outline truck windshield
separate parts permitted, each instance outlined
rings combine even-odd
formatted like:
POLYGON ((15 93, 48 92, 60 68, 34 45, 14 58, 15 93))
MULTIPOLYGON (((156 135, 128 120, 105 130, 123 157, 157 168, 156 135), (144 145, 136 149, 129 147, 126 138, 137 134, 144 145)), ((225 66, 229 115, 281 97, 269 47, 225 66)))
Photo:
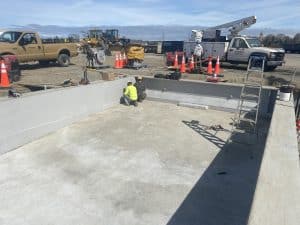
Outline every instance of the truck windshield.
POLYGON ((262 45, 260 41, 258 40, 260 39, 252 38, 248 38, 246 39, 248 43, 251 47, 262 47, 262 45))
POLYGON ((3 42, 15 43, 18 40, 22 33, 21 32, 7 31, 8 32, 3 32, 0 36, 0 41, 3 42))

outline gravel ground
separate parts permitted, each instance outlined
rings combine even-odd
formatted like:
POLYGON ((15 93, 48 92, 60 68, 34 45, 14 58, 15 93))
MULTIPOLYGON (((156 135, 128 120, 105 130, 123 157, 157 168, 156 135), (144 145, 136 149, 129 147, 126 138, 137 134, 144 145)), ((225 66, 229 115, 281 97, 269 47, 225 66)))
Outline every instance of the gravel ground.
MULTIPOLYGON (((83 69, 86 62, 85 55, 80 54, 80 55, 71 59, 71 65, 68 67, 60 67, 56 64, 52 64, 46 67, 42 67, 37 63, 21 64, 22 74, 21 80, 13 84, 14 88, 21 92, 27 92, 32 91, 23 85, 51 85, 58 86, 68 79, 71 79, 74 83, 78 83, 83 76, 83 69)), ((157 73, 161 73, 165 74, 169 73, 165 65, 165 58, 163 55, 149 54, 145 54, 145 58, 144 62, 148 67, 137 70, 127 69, 113 69, 114 61, 114 56, 107 56, 105 65, 111 66, 106 69, 100 69, 102 71, 88 70, 88 79, 91 81, 102 80, 101 71, 110 72, 122 75, 133 75, 152 76, 157 73)), ((293 73, 296 67, 297 70, 294 83, 300 89, 300 54, 286 54, 286 65, 279 67, 274 71, 265 73, 265 85, 279 86, 279 84, 289 82, 292 78, 293 73)), ((246 73, 246 66, 234 65, 230 65, 226 63, 222 63, 221 70, 225 80, 228 82, 237 83, 241 83, 246 73)), ((206 76, 202 74, 183 74, 183 78, 195 80, 205 80, 206 76)))

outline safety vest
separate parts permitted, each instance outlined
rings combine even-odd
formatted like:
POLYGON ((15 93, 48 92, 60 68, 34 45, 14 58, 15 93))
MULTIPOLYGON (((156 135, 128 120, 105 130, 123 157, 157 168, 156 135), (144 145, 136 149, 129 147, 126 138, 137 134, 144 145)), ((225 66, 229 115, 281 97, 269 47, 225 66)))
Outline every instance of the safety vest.
POLYGON ((131 85, 129 86, 127 86, 124 94, 129 97, 132 101, 136 101, 138 97, 137 96, 137 90, 135 86, 131 85))

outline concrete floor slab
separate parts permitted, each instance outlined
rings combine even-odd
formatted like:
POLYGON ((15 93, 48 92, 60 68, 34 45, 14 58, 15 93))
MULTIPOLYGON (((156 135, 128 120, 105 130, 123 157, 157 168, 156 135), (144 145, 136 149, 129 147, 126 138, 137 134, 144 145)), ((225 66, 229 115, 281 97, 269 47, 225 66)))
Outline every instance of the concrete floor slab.
POLYGON ((0 161, 0 224, 11 225, 34 225, 49 224, 54 225, 85 224, 121 225, 194 224, 229 224, 245 224, 250 209, 262 152, 261 143, 254 147, 235 144, 226 147, 226 140, 231 133, 224 131, 203 130, 202 135, 189 125, 191 121, 196 120, 202 125, 210 126, 220 124, 227 129, 231 128, 230 122, 233 114, 219 111, 194 109, 181 107, 171 104, 145 101, 137 107, 118 106, 90 117, 1 156, 0 161), (210 134, 205 137, 204 132, 210 134))

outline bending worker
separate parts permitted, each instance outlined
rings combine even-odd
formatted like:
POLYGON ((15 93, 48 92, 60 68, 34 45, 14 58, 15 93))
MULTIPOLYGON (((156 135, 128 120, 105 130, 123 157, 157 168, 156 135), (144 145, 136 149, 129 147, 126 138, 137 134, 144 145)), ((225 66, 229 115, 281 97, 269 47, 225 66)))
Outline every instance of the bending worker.
POLYGON ((137 76, 139 77, 136 77, 136 83, 134 85, 136 88, 137 89, 138 101, 141 102, 146 98, 146 92, 145 94, 146 88, 141 76, 137 76))
POLYGON ((128 82, 127 85, 126 89, 125 87, 124 96, 123 94, 125 104, 129 106, 130 104, 134 104, 132 105, 137 106, 137 101, 138 97, 137 94, 137 90, 135 86, 133 86, 132 82, 128 82))

